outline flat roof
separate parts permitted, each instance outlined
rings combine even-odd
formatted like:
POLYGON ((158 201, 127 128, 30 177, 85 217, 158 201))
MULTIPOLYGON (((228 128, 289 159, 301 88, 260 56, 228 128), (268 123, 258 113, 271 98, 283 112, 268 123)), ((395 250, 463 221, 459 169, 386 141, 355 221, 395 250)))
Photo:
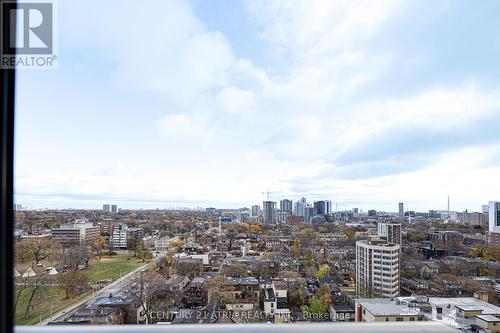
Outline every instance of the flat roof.
POLYGON ((443 306, 448 304, 457 307, 462 308, 467 306, 474 307, 478 308, 483 311, 482 314, 485 315, 500 315, 500 307, 494 305, 484 301, 478 299, 473 297, 429 297, 428 302, 433 305, 439 305, 443 306))
POLYGON ((497 317, 492 315, 478 315, 476 317, 484 321, 489 322, 500 322, 500 318, 497 317))
POLYGON ((407 302, 400 304, 396 304, 395 300, 387 299, 380 299, 359 299, 355 301, 362 306, 368 311, 375 316, 387 316, 391 315, 404 316, 413 316, 422 314, 419 307, 409 307, 407 302))

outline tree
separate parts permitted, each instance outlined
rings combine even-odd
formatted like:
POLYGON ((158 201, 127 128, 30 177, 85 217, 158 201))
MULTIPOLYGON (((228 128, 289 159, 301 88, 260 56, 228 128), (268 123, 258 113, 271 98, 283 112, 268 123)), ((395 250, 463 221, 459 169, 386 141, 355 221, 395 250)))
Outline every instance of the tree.
POLYGON ((171 247, 174 252, 178 252, 184 245, 184 241, 179 239, 180 240, 175 240, 170 242, 169 247, 170 249, 171 247))
POLYGON ((87 275, 75 268, 72 268, 64 273, 60 273, 57 277, 58 282, 60 283, 61 287, 65 292, 66 299, 68 299, 71 294, 75 292, 75 289, 79 287, 86 288, 88 284, 88 280, 87 275))
POLYGON ((40 288, 44 283, 46 281, 46 277, 40 274, 27 278, 30 279, 26 282, 28 283, 31 290, 31 292, 28 298, 28 301, 26 305, 24 317, 26 320, 29 316, 29 311, 34 308, 34 304, 33 303, 35 299, 36 294, 38 293, 40 288))
POLYGON ((305 298, 303 290, 300 285, 296 284, 298 283, 294 283, 290 285, 290 290, 288 298, 289 303, 293 311, 299 311, 305 303, 305 298))
POLYGON ((311 319, 314 320, 315 316, 320 318, 325 314, 328 312, 328 305, 319 298, 315 296, 314 296, 309 300, 309 304, 307 305, 302 306, 301 311, 310 314, 312 314, 311 319))
POLYGON ((350 241, 354 241, 355 239, 355 237, 356 229, 352 228, 344 228, 342 231, 347 237, 350 241))
POLYGON ((54 251, 54 247, 53 243, 48 240, 44 238, 42 239, 33 239, 26 241, 29 249, 30 255, 35 261, 36 264, 39 264, 41 260, 48 259, 53 255, 54 251))
POLYGON ((89 262, 95 257, 90 247, 85 245, 76 246, 66 249, 62 255, 62 262, 70 268, 77 269, 81 265, 88 267, 89 262))
POLYGON ((293 242, 291 249, 290 247, 290 251, 292 255, 292 256, 297 257, 300 255, 301 251, 301 244, 299 239, 294 239, 293 242))
POLYGON ((249 227, 250 232, 259 234, 262 230, 262 228, 261 224, 251 224, 249 227))
POLYGON ((322 265, 316 273, 315 275, 317 279, 321 279, 325 277, 329 270, 329 269, 328 265, 324 264, 326 265, 322 265))
POLYGON ((427 240, 427 234, 423 232, 412 231, 408 231, 407 236, 407 240, 410 242, 421 242, 427 240))
POLYGON ((30 258, 32 254, 29 242, 25 241, 19 241, 21 242, 16 242, 15 248, 16 258, 22 263, 24 263, 24 260, 30 258))
POLYGON ((411 269, 405 269, 401 270, 401 277, 408 278, 417 278, 419 275, 417 269, 413 268, 409 268, 411 269))
POLYGON ((228 282, 227 278, 223 276, 217 276, 206 281, 203 287, 207 292, 208 298, 208 303, 211 304, 221 303, 232 299, 231 291, 235 289, 228 282))
POLYGON ((106 248, 106 241, 104 237, 102 236, 100 236, 95 238, 90 241, 90 246, 94 255, 98 257, 99 261, 102 257, 102 254, 103 252, 106 248))
POLYGON ((332 301, 331 297, 332 289, 329 285, 325 284, 323 284, 317 289, 316 294, 316 296, 321 299, 323 303, 324 303, 328 306, 330 305, 332 301))
POLYGON ((238 277, 242 277, 247 271, 247 266, 241 263, 235 263, 228 266, 226 266, 222 269, 224 269, 224 274, 227 276, 238 277))
POLYGON ((142 250, 138 252, 138 256, 137 256, 140 260, 141 258, 144 263, 146 261, 144 260, 149 260, 153 258, 153 255, 151 251, 146 250, 142 250))
POLYGON ((95 257, 93 252, 90 246, 86 245, 82 245, 78 247, 78 251, 80 252, 80 256, 82 261, 85 265, 85 268, 87 268, 89 264, 90 261, 95 257))
MULTIPOLYGON (((27 291, 30 286, 30 277, 28 276, 24 276, 26 277, 20 276, 16 281, 15 295, 14 306, 14 313, 16 312, 17 306, 20 298, 22 294, 26 291, 27 291)), ((31 269, 33 269, 34 265, 33 266, 32 264, 31 269)))
POLYGON ((301 277, 300 273, 299 273, 295 271, 281 271, 280 274, 281 278, 290 279, 297 279, 301 277))
POLYGON ((153 319, 152 314, 164 309, 168 302, 168 289, 166 286, 166 279, 160 274, 156 272, 142 270, 131 282, 128 291, 138 299, 147 319, 147 323, 152 323, 153 319))

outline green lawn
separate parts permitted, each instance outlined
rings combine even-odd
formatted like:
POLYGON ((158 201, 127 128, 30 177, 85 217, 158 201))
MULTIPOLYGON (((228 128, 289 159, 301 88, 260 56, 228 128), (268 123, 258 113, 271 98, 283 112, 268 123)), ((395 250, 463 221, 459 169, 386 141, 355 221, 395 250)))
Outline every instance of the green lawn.
POLYGON ((103 256, 99 262, 95 261, 90 264, 88 269, 83 271, 88 275, 89 281, 94 282, 101 280, 111 279, 113 281, 119 278, 120 276, 125 274, 133 270, 143 264, 142 260, 134 258, 132 254, 119 254, 111 257, 103 256))
POLYGON ((17 306, 15 314, 15 325, 35 325, 47 318, 51 315, 51 308, 53 313, 56 313, 89 294, 88 292, 84 293, 80 295, 74 296, 69 299, 65 299, 65 293, 61 288, 57 287, 45 286, 47 287, 41 287, 35 296, 33 304, 36 306, 30 310, 29 317, 25 319, 24 315, 27 303, 31 293, 31 289, 27 289, 22 293, 17 306))
MULTIPOLYGON (((46 286, 40 288, 35 297, 34 303, 35 307, 31 310, 28 318, 24 319, 24 312, 32 289, 27 289, 22 293, 17 306, 15 316, 16 325, 34 325, 50 316, 51 312, 55 313, 65 308, 90 294, 90 290, 80 295, 73 296, 69 299, 65 299, 65 294, 62 288, 50 286, 46 286)), ((134 258, 132 254, 119 254, 112 257, 103 256, 99 262, 95 261, 90 263, 88 269, 81 271, 87 274, 89 282, 93 282, 110 279, 113 281, 143 264, 142 260, 134 258)))

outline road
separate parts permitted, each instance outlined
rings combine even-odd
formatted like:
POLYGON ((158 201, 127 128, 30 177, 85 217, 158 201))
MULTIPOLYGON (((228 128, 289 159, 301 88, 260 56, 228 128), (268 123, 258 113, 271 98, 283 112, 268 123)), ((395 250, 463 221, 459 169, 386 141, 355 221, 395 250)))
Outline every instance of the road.
POLYGON ((137 268, 118 279, 105 286, 101 289, 79 301, 74 303, 71 305, 47 318, 36 325, 47 325, 51 321, 57 320, 64 316, 73 311, 82 305, 96 298, 106 296, 110 294, 115 294, 124 289, 128 285, 127 281, 128 281, 143 270, 148 268, 154 263, 158 262, 162 257, 162 255, 159 255, 149 262, 137 268))

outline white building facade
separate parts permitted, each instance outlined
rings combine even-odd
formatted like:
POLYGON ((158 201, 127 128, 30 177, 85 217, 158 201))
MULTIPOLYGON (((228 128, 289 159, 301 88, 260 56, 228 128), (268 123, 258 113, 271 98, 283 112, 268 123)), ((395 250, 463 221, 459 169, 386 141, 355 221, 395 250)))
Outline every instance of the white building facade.
POLYGON ((362 240, 356 242, 356 295, 362 297, 369 297, 392 298, 399 296, 400 286, 400 277, 399 273, 400 261, 400 245, 387 242, 379 239, 375 240, 362 240))

